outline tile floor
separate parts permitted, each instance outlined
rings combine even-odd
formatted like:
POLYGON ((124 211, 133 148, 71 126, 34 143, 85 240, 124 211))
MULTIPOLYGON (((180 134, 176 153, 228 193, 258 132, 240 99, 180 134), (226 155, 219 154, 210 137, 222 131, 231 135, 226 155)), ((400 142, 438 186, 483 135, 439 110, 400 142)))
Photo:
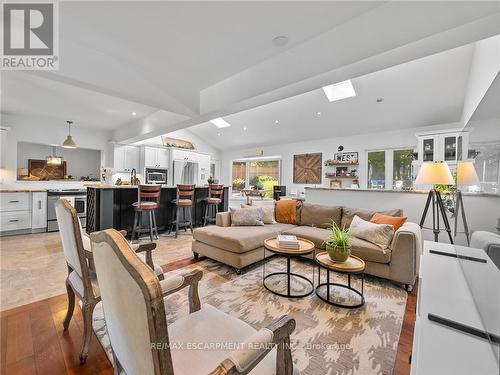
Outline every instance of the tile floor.
MULTIPOLYGON (((58 232, 0 237, 0 311, 5 310, 58 295, 66 293, 65 284, 65 279, 67 275, 67 267, 62 252, 62 248, 58 232)), ((192 237, 189 232, 181 233, 177 239, 170 236, 160 235, 157 248, 153 254, 153 260, 159 264, 164 265, 182 259, 192 257, 191 247, 192 237)))

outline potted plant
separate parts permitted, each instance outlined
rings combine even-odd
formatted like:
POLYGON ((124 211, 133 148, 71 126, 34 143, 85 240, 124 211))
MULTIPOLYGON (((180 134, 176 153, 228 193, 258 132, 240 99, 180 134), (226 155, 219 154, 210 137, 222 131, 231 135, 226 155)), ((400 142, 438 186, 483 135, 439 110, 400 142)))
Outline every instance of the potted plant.
POLYGON ((214 182, 214 178, 211 176, 210 176, 207 181, 209 185, 210 184, 213 184, 214 182))
POLYGON ((326 249, 328 253, 331 260, 335 262, 345 262, 349 258, 351 251, 351 244, 349 235, 348 230, 344 228, 340 228, 336 223, 332 221, 332 225, 329 229, 329 235, 326 241, 326 249))

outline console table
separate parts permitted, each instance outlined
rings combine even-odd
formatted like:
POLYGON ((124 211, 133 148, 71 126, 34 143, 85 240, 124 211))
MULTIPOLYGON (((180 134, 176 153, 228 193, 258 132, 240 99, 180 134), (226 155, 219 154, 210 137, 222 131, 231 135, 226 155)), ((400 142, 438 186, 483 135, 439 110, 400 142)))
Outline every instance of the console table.
POLYGON ((424 253, 421 259, 419 278, 419 287, 411 367, 411 375, 432 374, 483 374, 499 375, 500 345, 493 342, 496 338, 482 339, 479 334, 499 336, 500 330, 500 311, 498 289, 500 282, 500 272, 483 250, 426 241, 424 245, 424 253))

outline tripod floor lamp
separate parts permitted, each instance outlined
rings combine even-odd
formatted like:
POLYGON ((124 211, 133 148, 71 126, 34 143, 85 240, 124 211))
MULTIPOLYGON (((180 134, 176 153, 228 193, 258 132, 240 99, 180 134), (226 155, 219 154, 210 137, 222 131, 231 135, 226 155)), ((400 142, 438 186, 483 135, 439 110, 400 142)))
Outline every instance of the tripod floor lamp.
POLYGON ((434 187, 437 185, 454 185, 455 183, 447 163, 445 162, 424 162, 421 167, 414 183, 418 185, 432 185, 433 187, 429 192, 424 210, 420 222, 420 227, 424 229, 424 223, 430 206, 432 203, 432 227, 435 242, 438 242, 439 238, 439 234, 443 229, 448 233, 449 240, 453 245, 453 239, 449 222, 440 192, 434 187), (440 228, 440 221, 442 220, 445 229, 440 228))
POLYGON ((457 189, 455 207, 455 212, 454 233, 455 237, 457 233, 457 227, 460 216, 463 222, 464 232, 467 240, 467 244, 470 245, 470 239, 469 230, 464 207, 462 195, 462 190, 461 192, 460 187, 467 187, 471 186, 480 185, 480 181, 478 177, 474 166, 471 161, 458 161, 457 164, 457 189))

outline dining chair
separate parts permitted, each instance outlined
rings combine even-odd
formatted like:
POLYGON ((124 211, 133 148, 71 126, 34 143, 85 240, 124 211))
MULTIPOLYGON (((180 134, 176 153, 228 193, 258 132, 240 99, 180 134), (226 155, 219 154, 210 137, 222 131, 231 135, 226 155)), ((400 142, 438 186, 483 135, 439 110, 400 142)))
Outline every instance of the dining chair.
POLYGON ((290 343, 290 335, 295 327, 295 320, 285 315, 280 317, 264 328, 257 330, 246 323, 207 304, 201 307, 198 291, 198 284, 202 277, 202 272, 198 270, 182 275, 171 276, 160 282, 148 266, 139 260, 127 241, 116 230, 109 229, 90 234, 97 276, 99 281, 106 326, 113 353, 115 374, 170 375, 219 374, 288 375, 299 372, 293 366, 290 343), (165 311, 169 296, 189 286, 189 315, 168 324, 165 311))

